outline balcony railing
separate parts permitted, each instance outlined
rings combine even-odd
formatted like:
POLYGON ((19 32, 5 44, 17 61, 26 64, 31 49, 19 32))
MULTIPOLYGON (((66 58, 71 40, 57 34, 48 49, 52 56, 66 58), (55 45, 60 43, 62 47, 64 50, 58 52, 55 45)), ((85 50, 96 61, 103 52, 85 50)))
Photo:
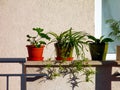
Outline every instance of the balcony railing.
MULTIPOLYGON (((112 74, 112 68, 115 67, 120 67, 120 61, 90 61, 87 63, 93 67, 95 67, 97 72, 98 72, 100 73, 96 73, 95 84, 95 90, 112 90, 111 87, 111 82, 114 81, 120 81, 120 78, 116 76, 119 76, 120 74, 120 73, 118 73, 112 74), (104 81, 106 83, 107 81, 107 87, 106 84, 103 84, 104 81), (103 79, 100 79, 104 77, 107 77, 103 79)), ((27 90, 26 85, 27 80, 27 76, 39 76, 37 77, 46 76, 48 75, 44 74, 34 74, 36 73, 28 74, 26 72, 27 68, 32 67, 32 68, 39 67, 43 67, 45 66, 47 62, 43 61, 45 62, 35 61, 28 61, 26 62, 25 58, 0 58, 0 63, 20 63, 22 65, 22 69, 21 67, 22 72, 20 73, 15 73, 9 74, 11 73, 6 73, 4 74, 0 73, 0 77, 6 77, 6 90, 9 90, 9 77, 20 77, 21 79, 21 90, 27 90)), ((69 65, 70 62, 66 63, 62 65, 69 65)), ((51 62, 52 66, 55 66, 53 62, 55 61, 51 62)), ((14 69, 16 69, 15 67, 14 69)))

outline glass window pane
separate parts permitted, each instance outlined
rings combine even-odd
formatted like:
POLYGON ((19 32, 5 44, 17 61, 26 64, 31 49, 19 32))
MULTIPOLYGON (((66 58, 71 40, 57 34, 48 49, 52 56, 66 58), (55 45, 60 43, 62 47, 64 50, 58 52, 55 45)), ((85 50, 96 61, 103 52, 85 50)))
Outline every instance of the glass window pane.
MULTIPOLYGON (((102 35, 108 36, 108 35, 111 30, 111 27, 110 29, 108 24, 106 24, 106 20, 111 19, 112 19, 112 18, 116 20, 120 20, 120 10, 119 12, 120 8, 120 0, 102 0, 102 35)), ((108 53, 111 54, 116 53, 116 45, 120 45, 120 41, 116 41, 114 42, 109 44, 109 48, 108 53)))

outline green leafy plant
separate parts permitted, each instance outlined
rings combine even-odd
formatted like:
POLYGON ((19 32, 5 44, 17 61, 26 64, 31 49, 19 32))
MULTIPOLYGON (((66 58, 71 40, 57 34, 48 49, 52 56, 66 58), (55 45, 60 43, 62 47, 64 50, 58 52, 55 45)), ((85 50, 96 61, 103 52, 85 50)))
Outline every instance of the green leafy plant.
POLYGON ((84 46, 86 43, 86 35, 88 34, 82 31, 73 31, 73 30, 71 27, 70 29, 65 31, 58 35, 58 34, 54 32, 50 32, 48 33, 54 37, 54 39, 50 42, 56 42, 55 46, 59 48, 59 50, 64 50, 60 52, 62 53, 62 57, 65 57, 72 56, 72 52, 70 52, 70 48, 73 49, 75 49, 75 54, 76 52, 77 57, 84 55, 84 49, 83 51, 84 47, 84 46), (64 55, 63 53, 64 51, 64 55))
POLYGON ((90 42, 98 44, 103 43, 112 42, 114 41, 110 38, 104 38, 104 36, 101 36, 99 39, 94 36, 90 35, 86 35, 89 37, 87 38, 93 41, 87 41, 90 42))
POLYGON ((45 33, 43 33, 44 29, 37 27, 32 29, 34 30, 33 31, 37 32, 37 35, 35 36, 27 35, 27 39, 28 37, 27 41, 31 43, 30 44, 36 47, 40 47, 41 45, 45 45, 46 43, 44 39, 49 40, 50 40, 50 37, 45 33))
POLYGON ((110 19, 106 20, 106 23, 109 24, 109 25, 112 30, 109 34, 109 36, 113 37, 118 40, 120 40, 120 19, 119 21, 114 19, 110 19))

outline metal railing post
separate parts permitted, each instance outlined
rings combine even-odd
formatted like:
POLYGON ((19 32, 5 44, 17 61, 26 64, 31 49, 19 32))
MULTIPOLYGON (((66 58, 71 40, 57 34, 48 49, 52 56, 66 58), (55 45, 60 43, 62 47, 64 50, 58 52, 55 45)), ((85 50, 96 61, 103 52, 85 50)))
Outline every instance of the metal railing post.
POLYGON ((9 90, 9 77, 12 76, 16 77, 17 76, 21 77, 21 90, 26 90, 26 76, 24 67, 25 65, 24 66, 25 60, 25 58, 0 58, 0 63, 21 63, 22 65, 22 73, 20 74, 15 74, 17 73, 13 74, 0 74, 0 76, 2 76, 6 77, 7 81, 6 79, 6 90, 9 90))

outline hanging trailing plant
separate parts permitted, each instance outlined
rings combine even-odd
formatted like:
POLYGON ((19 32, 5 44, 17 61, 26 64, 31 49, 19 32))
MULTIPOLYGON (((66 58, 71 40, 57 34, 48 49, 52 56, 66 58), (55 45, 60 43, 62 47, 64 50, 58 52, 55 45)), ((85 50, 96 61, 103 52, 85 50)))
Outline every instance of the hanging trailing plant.
POLYGON ((75 87, 79 87, 79 84, 82 82, 92 82, 92 75, 96 74, 95 73, 95 72, 88 63, 88 59, 86 58, 82 59, 84 60, 79 60, 70 62, 66 61, 54 61, 54 62, 49 59, 50 60, 46 61, 48 63, 44 66, 46 66, 44 69, 42 73, 46 73, 47 74, 47 78, 48 80, 52 80, 56 78, 57 77, 58 77, 62 76, 63 78, 67 76, 69 76, 68 79, 68 84, 69 82, 72 88, 72 90, 76 89, 75 88, 75 87), (85 76, 85 79, 83 80, 84 79, 80 77, 85 76))

